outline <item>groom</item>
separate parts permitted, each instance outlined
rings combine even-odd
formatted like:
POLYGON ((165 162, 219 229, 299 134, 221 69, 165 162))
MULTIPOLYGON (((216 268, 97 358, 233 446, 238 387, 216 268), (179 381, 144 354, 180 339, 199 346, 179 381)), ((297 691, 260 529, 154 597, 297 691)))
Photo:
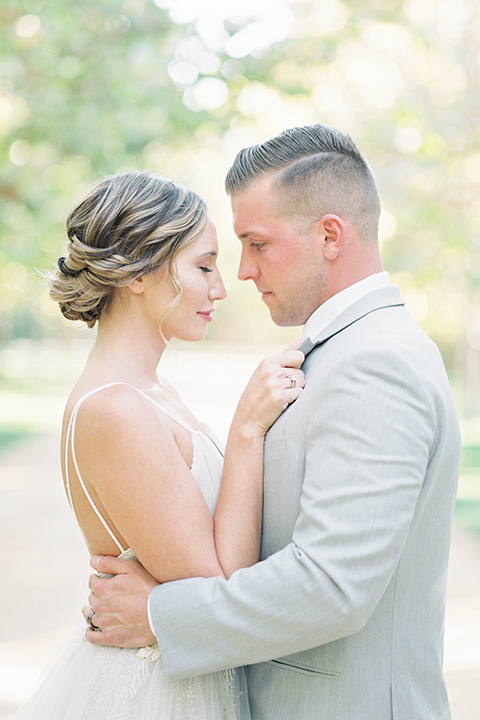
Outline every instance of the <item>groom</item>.
POLYGON ((225 183, 231 197, 235 230, 243 246, 238 278, 253 280, 277 325, 303 325, 306 387, 301 397, 274 423, 265 440, 264 512, 261 563, 238 571, 230 578, 192 578, 158 586, 138 565, 109 558, 95 559, 97 571, 121 574, 114 581, 91 577, 91 605, 102 632, 87 631, 87 638, 96 644, 139 646, 153 642, 146 611, 150 590, 149 613, 168 676, 181 678, 243 664, 248 665, 249 691, 253 720, 446 720, 451 717, 442 672, 442 653, 446 573, 460 450, 458 425, 450 388, 438 350, 410 316, 398 290, 382 270, 377 237, 380 203, 372 171, 349 137, 322 124, 289 130, 262 144, 239 152, 225 183))

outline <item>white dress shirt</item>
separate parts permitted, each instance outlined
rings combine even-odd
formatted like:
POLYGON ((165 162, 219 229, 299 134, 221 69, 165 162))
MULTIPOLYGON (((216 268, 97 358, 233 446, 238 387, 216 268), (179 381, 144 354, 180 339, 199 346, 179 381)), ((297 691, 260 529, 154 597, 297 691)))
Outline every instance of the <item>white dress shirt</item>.
POLYGON ((321 305, 308 319, 303 328, 303 337, 314 339, 334 320, 345 310, 364 296, 373 291, 391 284, 388 271, 381 271, 370 276, 350 286, 334 295, 321 305))

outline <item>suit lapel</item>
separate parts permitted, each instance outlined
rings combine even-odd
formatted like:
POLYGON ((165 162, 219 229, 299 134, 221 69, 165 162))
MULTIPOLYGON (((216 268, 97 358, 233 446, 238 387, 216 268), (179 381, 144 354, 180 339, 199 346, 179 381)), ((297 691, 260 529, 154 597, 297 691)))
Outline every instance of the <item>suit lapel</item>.
POLYGON ((314 348, 345 329, 367 315, 380 309, 405 305, 404 301, 397 286, 392 285, 370 292, 348 308, 336 318, 313 339, 309 337, 305 338, 301 344, 297 349, 306 355, 314 348))

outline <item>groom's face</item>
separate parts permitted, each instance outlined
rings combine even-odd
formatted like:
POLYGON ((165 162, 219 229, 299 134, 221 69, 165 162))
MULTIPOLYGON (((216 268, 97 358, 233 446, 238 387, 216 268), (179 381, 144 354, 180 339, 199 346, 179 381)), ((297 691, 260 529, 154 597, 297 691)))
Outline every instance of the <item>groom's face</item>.
POLYGON ((264 175, 250 184, 247 189, 232 195, 232 204, 234 229, 242 244, 242 251, 238 274, 240 280, 253 280, 275 323, 282 326, 302 325, 323 300, 324 276, 324 264, 315 229, 301 232, 290 219, 279 215, 272 189, 272 175, 264 175))

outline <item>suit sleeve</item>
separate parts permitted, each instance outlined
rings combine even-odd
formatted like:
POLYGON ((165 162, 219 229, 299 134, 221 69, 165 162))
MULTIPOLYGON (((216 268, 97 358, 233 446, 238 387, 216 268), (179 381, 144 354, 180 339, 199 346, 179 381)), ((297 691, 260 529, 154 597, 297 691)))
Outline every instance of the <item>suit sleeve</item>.
POLYGON ((193 578, 157 586, 150 597, 150 611, 167 675, 178 678, 205 673, 226 667, 255 663, 305 650, 343 637, 362 629, 381 598, 398 564, 422 489, 431 446, 434 441, 436 420, 432 396, 403 355, 388 348, 374 348, 338 363, 320 383, 313 377, 309 391, 319 394, 310 405, 305 442, 306 463, 300 510, 291 544, 257 565, 237 571, 228 581, 220 578, 193 578))

